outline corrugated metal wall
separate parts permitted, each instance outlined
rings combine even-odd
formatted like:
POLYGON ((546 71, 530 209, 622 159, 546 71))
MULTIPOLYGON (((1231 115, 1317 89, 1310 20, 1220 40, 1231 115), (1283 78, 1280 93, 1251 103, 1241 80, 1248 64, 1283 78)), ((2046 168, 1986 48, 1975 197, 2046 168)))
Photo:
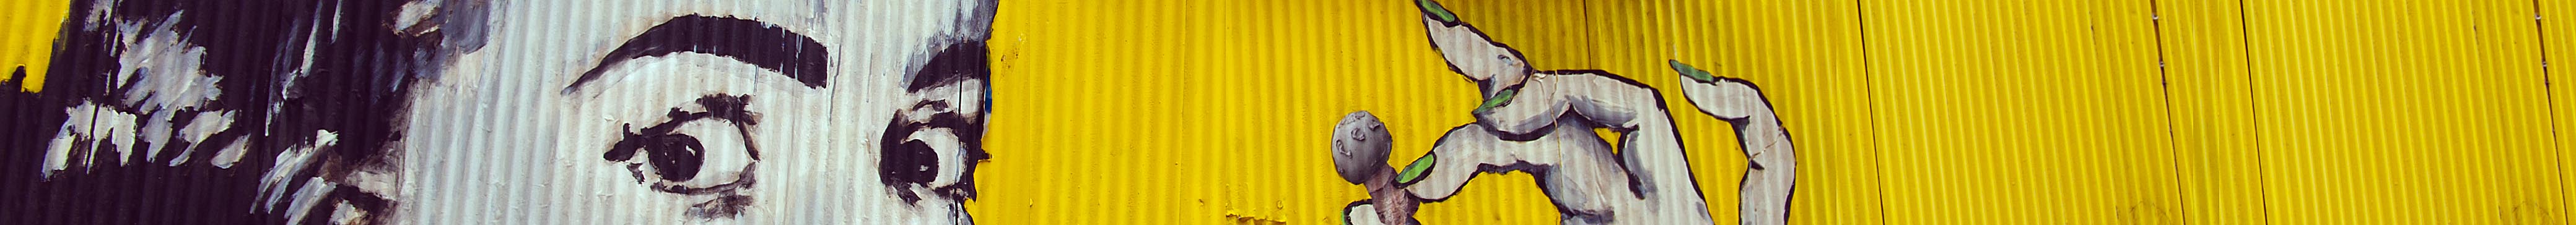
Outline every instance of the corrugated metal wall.
MULTIPOLYGON (((2565 71, 2544 74, 2543 58, 2566 58, 2576 31, 2546 18, 2576 18, 2576 2, 2220 1, 1479 1, 1441 2, 1503 43, 1523 50, 1540 69, 1605 69, 1677 94, 1662 60, 1676 59, 1763 84, 1798 141, 1802 172, 1791 221, 1797 224, 2563 224, 2571 175, 2559 169, 2576 158, 2560 152, 2576 119, 2572 92, 2547 81, 2566 81, 2565 71)), ((986 198, 972 209, 987 223, 1332 223, 1341 204, 1367 196, 1326 172, 1325 133, 1342 112, 1369 110, 1387 119, 1398 139, 1395 165, 1412 161, 1448 126, 1469 122, 1473 85, 1446 71, 1424 40, 1409 1, 1310 2, 1012 1, 998 18, 999 74, 997 130, 986 198)), ((1422 220, 1432 224, 1550 224, 1556 214, 1526 175, 1486 176, 1451 201, 1424 206, 1422 220)), ((1734 183, 1743 167, 1724 122, 1677 112, 1713 214, 1725 221, 1734 218, 1734 183)))
MULTIPOLYGON (((1450 0, 1441 3, 1498 40, 1523 50, 1540 69, 1603 69, 1663 89, 1670 105, 1684 105, 1664 60, 1688 61, 1723 76, 1743 77, 1763 85, 1798 142, 1801 171, 1792 224, 2567 224, 2576 155, 2567 152, 2576 130, 2576 88, 2576 73, 2544 67, 2549 59, 2576 59, 2576 16, 2576 1, 2226 1, 2178 0, 2069 1, 1528 1, 1450 0)), ((1475 86, 1447 70, 1427 44, 1412 1, 1216 1, 1004 0, 993 28, 995 106, 987 146, 994 156, 977 173, 981 195, 966 207, 985 224, 1331 224, 1344 204, 1367 197, 1359 187, 1335 178, 1325 153, 1329 130, 1342 113, 1366 109, 1385 119, 1398 140, 1393 165, 1412 161, 1450 126, 1471 122, 1475 86)), ((1431 224, 1551 224, 1558 214, 1527 174, 1485 175, 1449 201, 1424 206, 1422 220, 1431 224)), ((1712 215, 1725 222, 1735 218, 1735 182, 1745 166, 1725 122, 1676 111, 1712 215)), ((0 62, 43 69, 44 39, 31 37, 60 5, 8 3, 0 62)), ((539 192, 486 183, 416 193, 429 196, 532 196, 539 192)), ((570 222, 495 211, 450 221, 570 222)), ((570 178, 502 171, 446 171, 526 180, 570 178)), ((487 121, 425 123, 457 132, 501 123, 487 121)), ((513 210, 500 202, 416 206, 513 210)))

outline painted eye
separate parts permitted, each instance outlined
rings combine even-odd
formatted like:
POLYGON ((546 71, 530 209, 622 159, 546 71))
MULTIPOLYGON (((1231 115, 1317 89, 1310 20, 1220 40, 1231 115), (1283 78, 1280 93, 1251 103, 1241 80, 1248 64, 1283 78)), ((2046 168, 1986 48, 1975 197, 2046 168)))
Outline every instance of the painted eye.
POLYGON ((725 95, 710 95, 699 100, 699 105, 708 110, 701 112, 693 112, 673 107, 666 115, 667 122, 639 128, 632 124, 626 124, 621 128, 624 135, 611 149, 603 154, 602 160, 627 163, 640 182, 650 177, 655 177, 668 182, 687 182, 696 178, 710 162, 710 150, 723 154, 713 160, 721 170, 737 164, 747 166, 749 162, 759 160, 759 152, 751 146, 746 126, 755 123, 757 114, 742 109, 749 96, 725 95), (647 176, 647 171, 638 167, 650 165, 650 173, 658 176, 647 176), (644 162, 633 162, 639 154, 645 156, 644 162), (710 143, 719 148, 709 149, 710 143))
POLYGON ((897 182, 915 184, 924 184, 932 182, 937 178, 939 158, 934 148, 919 140, 909 140, 900 144, 889 146, 885 151, 885 156, 880 163, 880 170, 885 177, 897 182))

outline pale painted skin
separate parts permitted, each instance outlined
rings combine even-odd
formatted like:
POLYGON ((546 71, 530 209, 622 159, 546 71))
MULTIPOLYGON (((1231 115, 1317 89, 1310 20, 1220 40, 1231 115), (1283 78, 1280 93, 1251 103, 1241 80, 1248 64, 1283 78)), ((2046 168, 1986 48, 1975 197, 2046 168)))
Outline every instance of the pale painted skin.
MULTIPOLYGON (((1541 72, 1530 68, 1524 58, 1460 22, 1455 26, 1425 15, 1422 20, 1435 47, 1453 69, 1477 83, 1489 99, 1517 84, 1517 96, 1505 104, 1475 115, 1479 121, 1454 128, 1435 144, 1429 156, 1436 159, 1422 179, 1405 187, 1415 198, 1436 200, 1451 197, 1476 174, 1534 169, 1552 202, 1563 212, 1562 224, 1713 224, 1672 121, 1656 90, 1609 74, 1573 72, 1541 72), (1620 133, 1618 154, 1592 129, 1605 128, 1620 133)), ((1784 224, 1795 162, 1787 133, 1757 89, 1737 79, 1701 81, 1679 75, 1685 96, 1702 112, 1735 123, 1746 155, 1752 160, 1742 191, 1741 224, 1784 224)), ((1345 209, 1346 218, 1383 218, 1379 220, 1352 219, 1353 223, 1402 223, 1412 215, 1378 215, 1382 212, 1411 212, 1413 205, 1382 206, 1371 204, 1345 209)))
MULTIPOLYGON (((419 86, 411 116, 393 189, 379 192, 398 202, 394 221, 416 224, 543 223, 616 224, 972 224, 960 200, 933 196, 926 188, 893 188, 879 182, 880 143, 889 121, 925 121, 937 113, 984 115, 985 80, 973 79, 907 92, 907 73, 917 70, 948 43, 983 39, 989 23, 968 23, 980 1, 839 1, 761 0, 738 1, 585 2, 559 1, 493 1, 488 45, 458 57, 453 68, 419 86), (829 83, 815 88, 771 70, 726 57, 688 52, 636 59, 612 65, 599 78, 574 91, 561 91, 621 43, 664 21, 691 14, 759 21, 812 38, 828 49, 829 83), (631 164, 602 160, 602 154, 623 136, 623 125, 647 126, 667 121, 665 115, 672 107, 695 113, 707 109, 694 101, 709 94, 750 95, 746 110, 760 115, 758 125, 739 130, 718 120, 689 121, 674 132, 696 136, 707 146, 703 170, 687 181, 668 184, 699 187, 749 179, 759 182, 732 192, 751 198, 738 216, 692 216, 716 196, 675 194, 652 189, 661 174, 645 173, 641 182, 631 164), (896 192, 912 192, 924 197, 907 203, 896 192), (756 146, 761 156, 754 160, 743 146, 756 146)), ((960 136, 935 128, 897 136, 927 143, 939 156, 936 186, 959 183, 967 177, 960 136)))
POLYGON ((1758 90, 1740 80, 1723 79, 1712 82, 1704 82, 1683 78, 1683 94, 1702 112, 1727 121, 1736 125, 1741 147, 1750 162, 1739 192, 1741 224, 1785 224, 1794 187, 1797 167, 1794 145, 1772 107, 1758 90))

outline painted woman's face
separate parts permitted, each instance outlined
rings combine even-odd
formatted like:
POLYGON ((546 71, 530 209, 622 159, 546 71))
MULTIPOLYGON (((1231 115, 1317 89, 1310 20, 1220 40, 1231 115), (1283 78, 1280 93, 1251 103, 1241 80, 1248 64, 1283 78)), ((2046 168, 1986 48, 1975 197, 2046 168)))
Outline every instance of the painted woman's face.
POLYGON ((495 2, 485 47, 457 58, 455 67, 419 88, 403 153, 401 188, 393 194, 404 217, 430 224, 466 223, 488 218, 613 223, 957 224, 972 224, 961 204, 974 197, 972 167, 987 156, 981 149, 989 72, 983 43, 992 7, 989 2, 861 1, 794 1, 607 3, 495 2))

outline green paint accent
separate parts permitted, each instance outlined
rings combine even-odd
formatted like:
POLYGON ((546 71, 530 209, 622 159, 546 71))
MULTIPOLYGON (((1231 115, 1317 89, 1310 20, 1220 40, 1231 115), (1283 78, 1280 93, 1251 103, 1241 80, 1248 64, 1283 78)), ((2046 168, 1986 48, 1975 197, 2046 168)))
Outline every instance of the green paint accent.
POLYGON ((1447 10, 1436 2, 1429 0, 1417 0, 1418 5, 1422 11, 1437 20, 1443 22, 1448 22, 1453 23, 1458 21, 1457 17, 1451 12, 1447 10))
POLYGON ((1427 154, 1410 164, 1398 174, 1397 182, 1401 184, 1409 184, 1417 181, 1423 177, 1435 162, 1435 158, 1436 154, 1427 154))
POLYGON ((1718 79, 1708 72, 1683 63, 1676 60, 1668 60, 1668 62, 1673 69, 1688 78, 1702 82, 1714 82, 1718 79))
POLYGON ((1477 108, 1471 113, 1475 114, 1484 114, 1490 111, 1494 108, 1504 105, 1516 97, 1517 88, 1502 90, 1491 98, 1486 100, 1477 108))

